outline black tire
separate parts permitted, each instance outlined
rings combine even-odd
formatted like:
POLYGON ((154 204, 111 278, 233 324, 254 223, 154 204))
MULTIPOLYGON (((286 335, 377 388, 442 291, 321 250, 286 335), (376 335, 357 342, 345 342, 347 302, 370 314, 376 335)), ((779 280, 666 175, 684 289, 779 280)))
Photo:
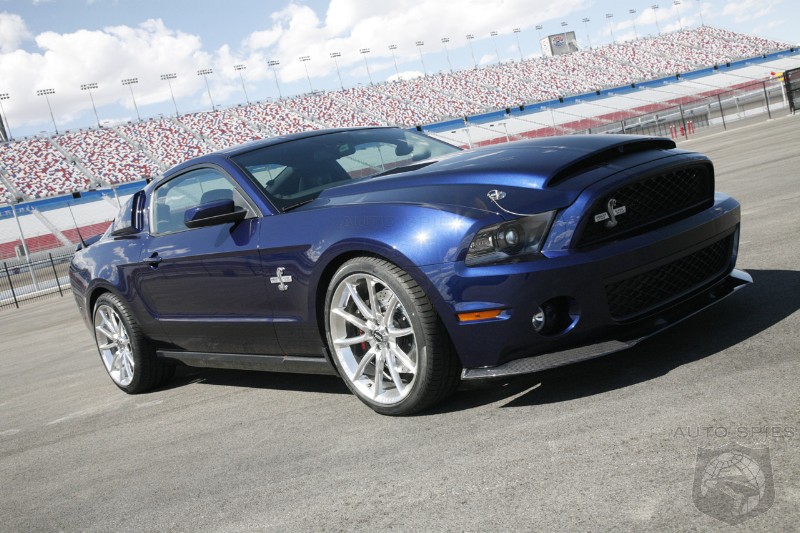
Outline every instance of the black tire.
POLYGON ((158 358, 150 342, 143 334, 135 318, 126 305, 119 297, 111 293, 104 293, 96 301, 92 316, 96 343, 100 357, 109 376, 120 389, 130 394, 138 394, 160 386, 173 377, 175 369, 174 364, 158 358))
POLYGON ((390 262, 375 257, 360 257, 345 262, 333 276, 326 294, 324 316, 327 341, 333 361, 340 375, 350 389, 359 399, 378 413, 386 415, 407 415, 419 412, 443 400, 455 391, 459 383, 461 367, 447 334, 433 306, 423 290, 405 271, 390 262), (354 300, 349 285, 358 289, 370 302, 365 311, 370 311, 373 303, 379 308, 371 322, 354 300), (377 326, 378 321, 385 321, 387 327, 377 326), (356 326, 354 321, 366 325, 366 329, 356 326), (364 358, 371 358, 371 362, 364 366, 364 358), (371 284, 373 296, 367 293, 371 284), (352 344, 352 339, 365 338, 352 344), (348 314, 350 318, 342 318, 342 313, 348 314), (334 338, 340 340, 338 348, 334 338), (382 369, 378 378, 378 366, 382 369))

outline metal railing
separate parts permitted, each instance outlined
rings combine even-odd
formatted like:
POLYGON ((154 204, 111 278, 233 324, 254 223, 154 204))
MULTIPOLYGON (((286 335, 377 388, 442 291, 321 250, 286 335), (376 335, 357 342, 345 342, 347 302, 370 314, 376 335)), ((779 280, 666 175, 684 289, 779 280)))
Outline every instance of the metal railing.
POLYGON ((58 296, 62 297, 70 293, 69 272, 69 266, 73 253, 65 253, 49 253, 39 254, 35 257, 5 261, 0 264, 0 309, 18 308, 25 303, 58 296))

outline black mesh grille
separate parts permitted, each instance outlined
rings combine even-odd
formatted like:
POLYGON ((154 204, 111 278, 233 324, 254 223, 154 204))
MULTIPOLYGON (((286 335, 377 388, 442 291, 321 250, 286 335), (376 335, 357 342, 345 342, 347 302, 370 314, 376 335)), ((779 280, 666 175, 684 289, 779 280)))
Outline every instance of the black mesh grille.
POLYGON ((657 268, 632 277, 606 286, 606 293, 611 315, 615 320, 627 320, 652 310, 712 280, 727 270, 731 261, 733 236, 729 236, 697 252, 657 268))
POLYGON ((708 167, 704 165, 694 165, 644 179, 624 186, 606 195, 593 204, 582 232, 576 242, 578 247, 621 236, 647 230, 660 224, 666 224, 680 217, 688 216, 705 208, 713 203, 713 177, 708 167), (610 227, 609 220, 595 222, 595 216, 607 213, 613 199, 617 208, 625 207, 625 212, 617 216, 615 226, 610 227))

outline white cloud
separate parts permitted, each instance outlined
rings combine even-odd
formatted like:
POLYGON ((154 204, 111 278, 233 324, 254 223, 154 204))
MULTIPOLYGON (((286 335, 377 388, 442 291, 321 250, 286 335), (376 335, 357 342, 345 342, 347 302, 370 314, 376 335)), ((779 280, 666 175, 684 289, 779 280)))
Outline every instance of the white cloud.
POLYGON ((53 88, 57 91, 50 99, 58 122, 70 120, 91 106, 90 98, 79 88, 82 84, 95 82, 99 85, 92 95, 98 107, 108 104, 119 103, 132 108, 128 92, 122 90, 121 82, 123 78, 137 77, 140 83, 134 87, 137 102, 140 106, 171 99, 168 85, 159 79, 161 74, 179 73, 178 78, 171 83, 176 99, 196 94, 203 81, 196 77, 196 69, 211 66, 211 55, 203 51, 199 37, 167 28, 161 20, 148 20, 136 27, 116 26, 94 31, 82 30, 66 34, 44 32, 34 38, 39 50, 34 52, 17 50, 13 53, 0 54, 0 79, 4 80, 3 87, 12 97, 7 104, 16 120, 26 122, 41 118, 42 99, 32 97, 38 89, 53 88))
POLYGON ((0 15, 0 53, 7 53, 16 50, 23 41, 32 37, 24 21, 19 15, 2 12, 0 15))
MULTIPOLYGON (((418 57, 416 41, 421 40, 425 42, 424 52, 440 51, 440 39, 446 36, 451 38, 452 48, 465 45, 465 33, 473 33, 477 39, 488 38, 490 32, 511 33, 513 28, 532 29, 535 25, 567 15, 589 5, 588 0, 566 0, 556 3, 546 0, 505 0, 500 7, 496 1, 478 0, 461 0, 456 10, 452 3, 435 0, 395 0, 392 4, 370 0, 331 0, 324 19, 320 19, 310 7, 293 3, 272 15, 272 27, 249 35, 244 40, 245 50, 268 53, 271 58, 281 60, 280 75, 281 81, 290 82, 306 77, 304 66, 297 60, 301 56, 308 56, 312 58, 306 65, 312 77, 334 74, 335 67, 329 53, 338 52, 343 55, 338 60, 341 69, 364 61, 358 50, 369 47, 371 51, 369 63, 392 57, 387 45, 396 44, 397 61, 408 61, 418 57)), ((487 61, 496 62, 496 55, 487 61)))
POLYGON ((723 16, 733 16, 736 22, 745 22, 762 17, 770 13, 774 12, 775 8, 783 2, 783 0, 744 0, 737 2, 731 2, 726 4, 722 12, 723 16))

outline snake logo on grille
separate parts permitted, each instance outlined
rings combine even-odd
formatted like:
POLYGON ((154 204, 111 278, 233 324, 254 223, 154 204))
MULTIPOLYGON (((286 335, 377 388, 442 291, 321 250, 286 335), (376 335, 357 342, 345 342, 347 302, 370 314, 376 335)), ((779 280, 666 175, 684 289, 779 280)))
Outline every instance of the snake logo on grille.
POLYGON ((597 223, 606 221, 605 227, 609 229, 614 228, 618 223, 616 216, 618 216, 626 213, 626 206, 617 207, 617 200, 613 198, 607 202, 607 210, 604 212, 594 216, 594 222, 597 223))

